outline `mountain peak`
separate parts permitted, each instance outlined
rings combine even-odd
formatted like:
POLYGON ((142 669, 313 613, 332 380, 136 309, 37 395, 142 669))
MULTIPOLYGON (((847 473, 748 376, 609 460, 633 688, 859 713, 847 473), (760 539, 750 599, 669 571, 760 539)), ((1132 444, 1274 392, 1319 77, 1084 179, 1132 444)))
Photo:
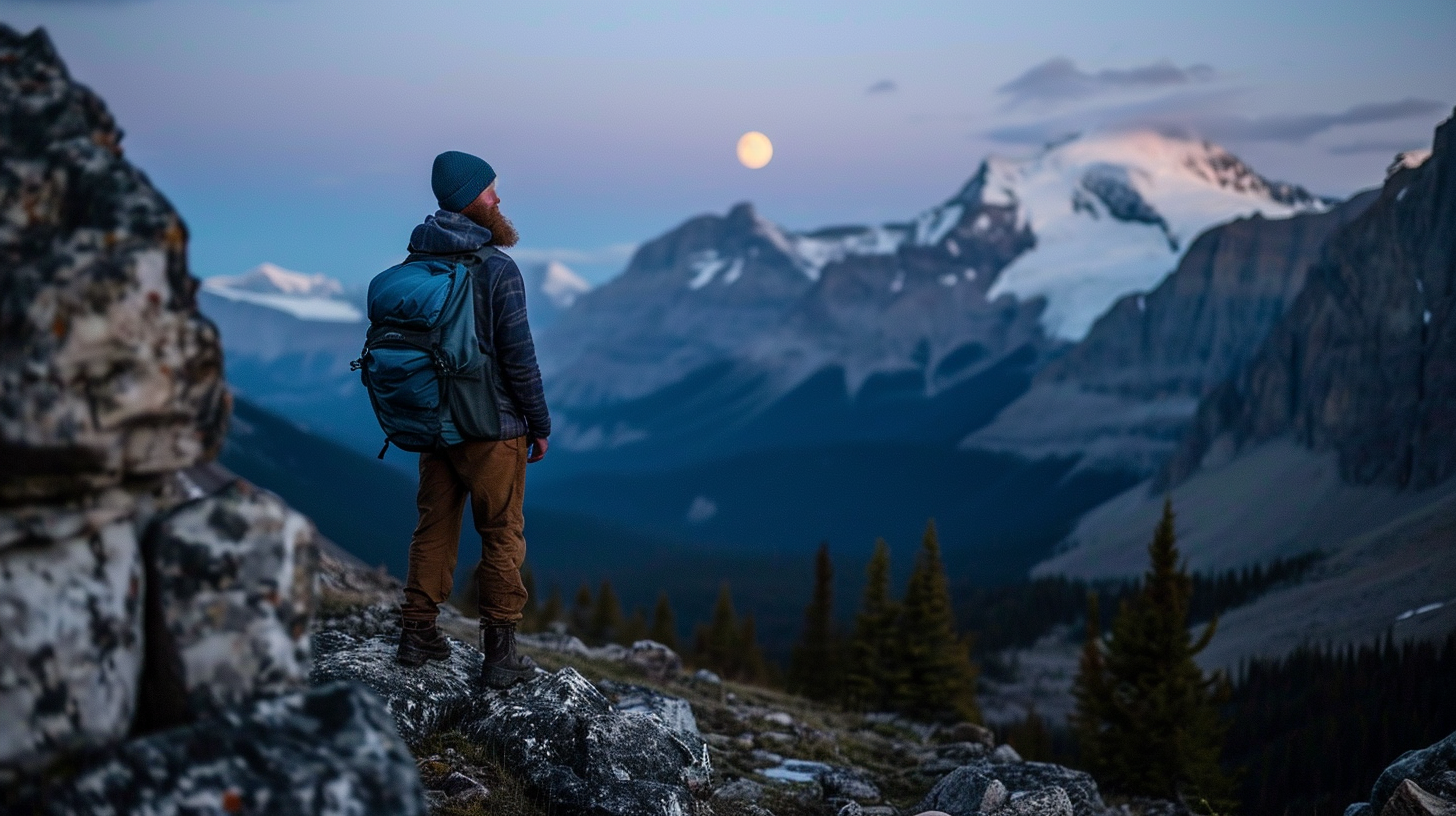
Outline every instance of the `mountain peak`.
POLYGON ((204 279, 203 292, 236 302, 246 302, 284 312, 302 320, 347 323, 363 321, 364 315, 356 306, 342 299, 344 291, 341 282, 322 274, 308 274, 289 270, 265 261, 244 274, 232 276, 216 276, 204 279))
POLYGON ((559 260, 550 260, 545 266, 541 286, 541 290, 558 309, 565 309, 573 305, 579 296, 591 290, 592 286, 559 260))
POLYGON ((211 288, 224 287, 236 291, 326 298, 342 295, 344 290, 341 282, 322 274, 308 274, 286 269, 269 262, 264 262, 244 273, 234 276, 215 276, 207 279, 204 284, 211 288))

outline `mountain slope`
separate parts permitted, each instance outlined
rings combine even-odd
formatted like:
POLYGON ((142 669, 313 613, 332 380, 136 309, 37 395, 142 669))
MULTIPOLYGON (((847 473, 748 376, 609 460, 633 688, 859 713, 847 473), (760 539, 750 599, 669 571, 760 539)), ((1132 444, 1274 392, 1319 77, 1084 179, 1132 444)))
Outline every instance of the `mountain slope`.
POLYGON ((740 421, 762 411, 826 369, 841 368, 851 397, 875 377, 920 373, 926 397, 978 374, 1026 345, 1042 356, 1061 344, 1046 333, 1073 338, 1120 295, 1147 288, 1172 267, 1192 236, 1214 223, 1254 213, 1281 216, 1328 206, 1298 188, 1268 182, 1217 146, 1145 133, 1092 137, 1054 145, 1029 160, 987 159, 956 195, 908 222, 792 233, 763 218, 745 203, 723 216, 700 216, 640 248, 622 276, 583 296, 574 308, 539 338, 549 397, 562 416, 562 445, 576 450, 610 448, 662 433, 658 427, 611 425, 595 412, 658 395, 714 366, 729 365, 741 375, 731 415, 740 421))
POLYGON ((1211 228, 1197 237, 1172 273, 1150 292, 1125 295, 1094 323, 1087 336, 1040 372, 1029 392, 1007 407, 991 424, 964 439, 963 447, 1005 451, 1032 458, 1047 456, 1081 456, 1083 467, 1124 470, 1147 477, 1163 464, 1193 420, 1198 401, 1246 362, 1303 287, 1306 272, 1333 233, 1365 210, 1378 195, 1370 190, 1324 212, 1299 214, 1281 220, 1256 215, 1211 228))
POLYGON ((199 292, 199 308, 219 327, 224 351, 227 377, 233 389, 251 401, 363 453, 373 454, 384 441, 357 375, 350 371, 349 363, 358 357, 368 324, 358 306, 345 299, 342 285, 322 275, 306 275, 263 264, 243 276, 207 278, 199 292))
MULTIPOLYGON (((1302 637, 1356 639, 1395 623, 1396 614, 1450 601, 1450 564, 1456 563, 1456 539, 1449 536, 1456 503, 1456 311, 1456 119, 1439 126, 1430 159, 1397 163, 1374 204, 1330 238, 1298 297, 1243 370, 1201 400, 1195 426, 1161 474, 1086 515, 1066 541, 1066 549, 1036 567, 1036 575, 1135 575, 1166 490, 1179 514, 1180 548, 1194 569, 1232 568, 1317 549, 1327 553, 1327 567, 1307 585, 1278 594, 1255 612, 1226 621, 1229 648, 1246 655, 1267 641, 1281 648, 1302 637)), ((1435 632, 1424 624, 1410 631, 1435 632)))
POLYGON ((391 467, 301 429, 285 419, 253 404, 246 397, 236 396, 227 441, 218 461, 240 476, 282 496, 292 506, 310 517, 324 535, 370 566, 384 565, 395 576, 405 576, 407 548, 416 521, 415 480, 391 467))
POLYGON ((1397 165, 1371 208, 1332 240, 1301 295, 1244 372, 1201 404, 1195 429, 1166 471, 1166 481, 1175 482, 1248 446, 1288 433, 1314 450, 1335 450, 1343 478, 1357 484, 1381 483, 1418 489, 1439 483, 1456 472, 1456 123, 1449 119, 1437 129, 1431 156, 1416 167, 1397 165))

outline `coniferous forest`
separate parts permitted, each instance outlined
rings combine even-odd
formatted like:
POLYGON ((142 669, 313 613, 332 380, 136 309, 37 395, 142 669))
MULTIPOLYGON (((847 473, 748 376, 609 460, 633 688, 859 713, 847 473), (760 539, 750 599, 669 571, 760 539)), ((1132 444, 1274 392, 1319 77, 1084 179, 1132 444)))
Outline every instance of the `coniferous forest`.
MULTIPOLYGON (((645 636, 679 649, 690 664, 738 681, 780 687, 815 700, 858 711, 893 711, 924 720, 980 720, 975 696, 979 664, 1004 650, 1029 646, 1058 626, 1077 625, 1083 632, 1075 717, 1066 724, 1049 722, 1032 709, 1022 721, 996 730, 1027 759, 1052 761, 1092 771, 1112 794, 1180 798, 1218 812, 1332 815, 1363 796, 1393 758, 1456 730, 1456 701, 1448 692, 1456 676, 1456 631, 1441 644, 1383 641, 1357 648, 1304 647, 1284 657, 1250 661, 1231 677, 1200 671, 1192 659, 1217 632, 1217 616, 1301 576, 1320 561, 1317 553, 1213 575, 1188 574, 1180 565, 1169 505, 1149 547, 1150 568, 1142 580, 1091 582, 1053 578, 951 594, 933 521, 926 526, 908 581, 898 594, 891 583, 891 547, 878 539, 866 570, 864 590, 849 616, 836 607, 831 547, 822 542, 805 583, 806 603, 800 635, 784 667, 764 656, 752 613, 737 610, 730 585, 721 585, 710 618, 692 625, 692 639, 680 642, 679 624, 668 593, 660 592, 650 614, 640 606, 627 614, 610 581, 578 587, 568 607, 555 587, 541 604, 529 566, 522 573, 532 597, 526 611, 527 632, 561 625, 590 645, 629 644, 645 636)), ((469 585, 459 604, 473 607, 469 585)))

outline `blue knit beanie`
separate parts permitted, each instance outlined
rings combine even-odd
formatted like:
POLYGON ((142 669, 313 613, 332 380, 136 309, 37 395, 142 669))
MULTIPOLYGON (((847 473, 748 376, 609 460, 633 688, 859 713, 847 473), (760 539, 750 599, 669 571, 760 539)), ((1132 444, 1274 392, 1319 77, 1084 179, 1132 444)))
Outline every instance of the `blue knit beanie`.
POLYGON ((432 188, 441 209, 454 212, 461 211, 477 198, 496 178, 496 173, 488 163, 473 155, 458 151, 447 151, 438 155, 434 160, 431 179, 432 188))

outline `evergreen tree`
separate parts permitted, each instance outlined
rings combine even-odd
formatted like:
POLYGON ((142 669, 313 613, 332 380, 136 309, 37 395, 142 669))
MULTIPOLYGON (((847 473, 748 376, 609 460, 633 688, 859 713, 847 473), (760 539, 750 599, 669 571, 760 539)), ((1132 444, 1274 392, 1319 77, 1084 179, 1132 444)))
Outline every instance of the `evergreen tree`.
POLYGON ((952 608, 934 520, 927 525, 915 567, 908 584, 900 621, 901 660, 905 674, 899 689, 900 708, 910 715, 925 718, 956 718, 978 721, 980 716, 975 697, 977 670, 970 658, 970 643, 956 636, 952 608))
POLYGON ((852 639, 847 650, 845 678, 845 700, 850 706, 864 710, 884 710, 892 705, 901 679, 898 649, 898 627, 899 608, 890 595, 890 555, 887 543, 882 537, 875 542, 875 549, 866 571, 867 579, 852 639))
POLYGON ((726 676, 735 674, 740 653, 740 632, 736 613, 733 606, 729 584, 725 580, 721 585, 710 622, 705 626, 699 626, 696 634, 695 659, 700 664, 726 676))
POLYGON ((648 625, 646 615, 641 606, 634 608, 632 615, 623 623, 617 642, 625 646, 631 646, 635 643, 648 637, 648 625))
POLYGON ((652 624, 648 637, 674 650, 678 650, 678 642, 675 617, 668 595, 665 591, 660 593, 654 611, 652 624))
POLYGON ((1150 566, 1139 594, 1124 602, 1113 623, 1105 658, 1105 688, 1101 700, 1087 713, 1101 718, 1105 733, 1100 749, 1105 778, 1113 788, 1128 794, 1173 799, 1180 798, 1194 806, 1206 801, 1218 810, 1230 808, 1231 783, 1218 764, 1226 726, 1218 713, 1227 686, 1219 675, 1207 679, 1192 658, 1209 643, 1216 629, 1216 617, 1195 644, 1187 627, 1191 580, 1179 562, 1171 500, 1165 500, 1162 517, 1149 548, 1150 566))
POLYGON ((729 668, 729 674, 736 679, 749 683, 766 684, 769 679, 768 667, 756 638, 756 623, 753 615, 750 611, 744 615, 738 637, 738 652, 734 666, 729 668))
POLYGON ((789 689, 815 700, 828 701, 840 695, 842 682, 839 644, 833 626, 832 592, 833 570, 827 542, 820 544, 815 563, 815 582, 812 598, 804 613, 804 629, 800 641, 794 648, 791 659, 789 679, 789 689))
POLYGON ((542 608, 538 617, 538 624, 540 629, 545 630, 552 624, 560 621, 564 613, 564 606, 559 586, 553 585, 549 596, 542 608))
POLYGON ((623 614, 620 602, 609 580, 603 580, 592 611, 588 635, 592 642, 597 645, 615 641, 623 624, 623 614))
POLYGON ((1080 757, 1081 767, 1100 779, 1105 773, 1104 725, 1105 721, 1104 702, 1107 697, 1107 689, 1100 613, 1097 593, 1087 594, 1086 633, 1073 690, 1076 706, 1070 720, 1080 757))
POLYGON ((585 638, 589 636, 592 618, 593 602, 591 591, 588 584, 583 582, 577 591, 568 622, 572 633, 580 637, 585 638))

